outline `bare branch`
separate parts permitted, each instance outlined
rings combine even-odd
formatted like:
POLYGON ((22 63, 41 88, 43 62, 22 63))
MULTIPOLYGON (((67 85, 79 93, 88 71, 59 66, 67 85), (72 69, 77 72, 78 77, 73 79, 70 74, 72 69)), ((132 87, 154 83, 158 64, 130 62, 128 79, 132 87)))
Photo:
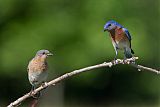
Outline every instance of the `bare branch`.
POLYGON ((87 67, 77 70, 75 70, 71 72, 65 74, 61 76, 46 83, 44 84, 46 85, 41 86, 36 89, 35 89, 34 93, 30 93, 30 92, 23 96, 19 98, 15 101, 11 103, 6 107, 12 107, 19 106, 19 104, 28 98, 31 97, 40 91, 52 85, 54 85, 59 82, 60 82, 65 79, 67 78, 81 73, 84 72, 95 69, 105 67, 111 67, 118 64, 129 64, 139 69, 150 71, 155 73, 160 74, 160 71, 155 69, 150 68, 142 66, 143 65, 138 65, 134 63, 137 58, 138 60, 138 57, 134 57, 129 59, 124 60, 118 59, 116 61, 112 62, 105 62, 101 64, 96 65, 87 67))
POLYGON ((141 65, 131 64, 133 66, 137 68, 139 69, 137 70, 141 70, 139 71, 144 70, 145 70, 155 73, 160 74, 160 71, 152 68, 146 67, 141 65))

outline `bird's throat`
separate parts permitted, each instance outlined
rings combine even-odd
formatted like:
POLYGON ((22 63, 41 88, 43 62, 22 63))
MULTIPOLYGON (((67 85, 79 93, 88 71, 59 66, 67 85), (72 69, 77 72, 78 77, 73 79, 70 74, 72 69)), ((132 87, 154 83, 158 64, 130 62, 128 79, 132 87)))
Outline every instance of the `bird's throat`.
POLYGON ((47 58, 48 57, 42 56, 37 56, 35 59, 40 62, 46 62, 47 58))
POLYGON ((110 30, 109 32, 112 37, 115 35, 115 30, 113 29, 114 30, 110 30))

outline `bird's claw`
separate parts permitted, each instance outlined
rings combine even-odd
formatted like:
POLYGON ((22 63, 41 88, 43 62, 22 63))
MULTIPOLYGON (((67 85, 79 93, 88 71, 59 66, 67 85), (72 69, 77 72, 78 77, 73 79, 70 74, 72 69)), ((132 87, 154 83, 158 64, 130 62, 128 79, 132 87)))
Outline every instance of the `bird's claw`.
POLYGON ((132 58, 134 60, 127 60, 127 58, 124 58, 123 60, 123 64, 135 64, 135 60, 133 56, 132 58))
POLYGON ((43 82, 41 85, 42 87, 46 87, 47 86, 47 82, 43 82))
POLYGON ((110 62, 114 65, 118 64, 117 63, 117 60, 115 59, 110 62))
POLYGON ((126 64, 127 62, 126 58, 124 59, 123 60, 123 64, 126 64))
POLYGON ((30 95, 32 95, 36 94, 34 90, 31 90, 30 93, 30 95))
POLYGON ((36 94, 34 90, 31 90, 30 93, 30 97, 31 95, 34 99, 36 97, 34 95, 36 94))
POLYGON ((40 92, 37 93, 33 90, 30 91, 30 96, 31 96, 36 99, 38 99, 40 96, 40 92))

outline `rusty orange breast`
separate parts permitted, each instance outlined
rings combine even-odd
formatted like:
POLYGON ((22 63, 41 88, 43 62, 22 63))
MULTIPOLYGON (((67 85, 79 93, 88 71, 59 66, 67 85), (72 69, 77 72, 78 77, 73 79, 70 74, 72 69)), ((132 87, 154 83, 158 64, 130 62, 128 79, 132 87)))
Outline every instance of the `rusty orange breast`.
POLYGON ((118 28, 120 29, 116 29, 115 32, 115 40, 118 41, 124 41, 128 40, 128 39, 125 34, 125 32, 123 32, 122 28, 118 28))
POLYGON ((45 60, 40 57, 36 57, 32 59, 29 64, 28 67, 29 72, 43 72, 47 70, 48 66, 46 60, 45 60))

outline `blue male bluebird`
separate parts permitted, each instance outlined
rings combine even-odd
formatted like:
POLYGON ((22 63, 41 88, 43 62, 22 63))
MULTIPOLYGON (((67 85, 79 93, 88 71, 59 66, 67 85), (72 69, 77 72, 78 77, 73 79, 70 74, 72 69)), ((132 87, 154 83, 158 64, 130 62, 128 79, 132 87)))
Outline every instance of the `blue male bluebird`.
POLYGON ((124 59, 129 58, 133 57, 132 56, 133 53, 134 55, 134 52, 131 48, 131 36, 128 30, 121 25, 115 21, 113 20, 111 20, 107 22, 104 26, 104 31, 108 31, 112 41, 113 46, 115 50, 116 54, 114 58, 114 60, 116 60, 118 52, 118 50, 123 50, 124 52, 124 59))
POLYGON ((42 83, 46 81, 48 75, 47 68, 48 68, 47 59, 48 55, 49 56, 53 54, 51 53, 47 50, 39 50, 36 54, 34 58, 30 61, 28 65, 28 70, 27 68, 28 72, 28 77, 29 81, 32 86, 32 88, 31 92, 35 90, 34 89, 42 83))

